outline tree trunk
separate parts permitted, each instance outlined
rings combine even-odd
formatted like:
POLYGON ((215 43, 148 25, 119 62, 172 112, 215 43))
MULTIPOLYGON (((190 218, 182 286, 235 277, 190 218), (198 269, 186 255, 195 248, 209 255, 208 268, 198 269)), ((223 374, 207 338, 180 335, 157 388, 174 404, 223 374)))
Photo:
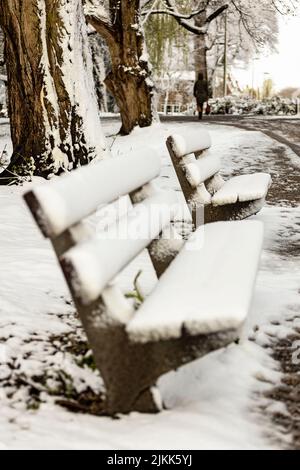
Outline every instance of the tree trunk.
POLYGON ((107 91, 104 83, 106 75, 105 57, 108 53, 108 51, 106 52, 107 47, 105 43, 101 37, 96 33, 89 36, 89 42, 91 50, 93 63, 93 73, 97 98, 100 111, 104 112, 108 112, 107 91))
POLYGON ((0 22, 5 34, 6 41, 5 46, 8 81, 9 112, 14 152, 9 166, 5 173, 1 174, 2 182, 7 183, 15 176, 20 177, 34 175, 48 177, 87 163, 97 156, 101 157, 104 153, 105 145, 102 133, 94 87, 90 54, 81 0, 0 0, 0 22))
MULTIPOLYGON (((208 81, 208 74, 207 55, 206 34, 194 35, 194 59, 196 78, 197 78, 199 73, 203 73, 205 81, 208 81)), ((205 25, 206 17, 206 11, 203 12, 195 17, 195 26, 199 27, 203 27, 205 25)))
POLYGON ((148 57, 146 51, 144 35, 141 25, 140 12, 140 0, 110 0, 110 26, 109 31, 99 19, 92 15, 87 15, 87 19, 106 40, 110 50, 111 60, 111 71, 107 77, 105 82, 110 92, 115 98, 121 114, 122 123, 121 134, 129 134, 135 126, 145 127, 150 126, 155 118, 153 84, 151 80, 151 71, 148 62, 148 57))

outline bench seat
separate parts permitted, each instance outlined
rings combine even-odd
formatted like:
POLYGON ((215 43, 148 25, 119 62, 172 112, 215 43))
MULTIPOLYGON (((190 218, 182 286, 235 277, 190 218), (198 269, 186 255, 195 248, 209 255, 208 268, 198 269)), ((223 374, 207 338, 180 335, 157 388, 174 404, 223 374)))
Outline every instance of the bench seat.
POLYGON ((236 176, 226 182, 219 191, 218 190, 212 199, 212 204, 215 206, 223 206, 229 204, 234 204, 238 202, 247 202, 265 198, 272 181, 270 175, 265 173, 256 173, 256 174, 236 176))
POLYGON ((263 207, 266 201, 268 191, 272 183, 271 176, 265 173, 237 176, 225 181, 221 175, 221 156, 210 150, 211 142, 209 135, 206 131, 195 128, 184 135, 171 135, 167 140, 167 147, 183 193, 191 214, 193 223, 196 228, 202 224, 223 221, 243 220, 258 213, 263 207))
POLYGON ((127 331, 132 341, 144 343, 151 341, 155 341, 178 338, 185 332, 193 336, 197 335, 215 333, 239 328, 245 320, 249 309, 259 263, 263 237, 263 225, 257 221, 240 222, 219 222, 200 227, 161 278, 157 286, 127 326, 127 331))

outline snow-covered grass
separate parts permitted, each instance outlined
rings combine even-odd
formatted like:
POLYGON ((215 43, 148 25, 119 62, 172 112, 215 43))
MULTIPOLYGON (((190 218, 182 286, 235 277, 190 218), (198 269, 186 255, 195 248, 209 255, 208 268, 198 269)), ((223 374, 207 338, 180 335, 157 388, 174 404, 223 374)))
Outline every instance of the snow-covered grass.
MULTIPOLYGON (((73 335, 82 340, 82 333, 64 281, 49 243, 43 239, 31 218, 21 198, 22 188, 0 187, 0 448, 74 448, 128 449, 156 448, 191 449, 264 449, 278 446, 277 438, 289 442, 290 438, 274 428, 267 416, 275 410, 285 414, 284 406, 264 397, 263 393, 279 382, 281 377, 278 364, 273 360, 267 348, 271 322, 280 322, 295 315, 300 308, 297 273, 300 259, 297 245, 299 238, 300 208, 289 207, 288 203, 269 205, 255 218, 265 223, 264 249, 250 314, 243 331, 240 343, 210 355, 162 378, 159 384, 163 397, 169 409, 158 415, 141 415, 134 413, 118 420, 69 412, 55 404, 55 397, 48 392, 52 384, 57 384, 59 371, 74 376, 72 387, 79 393, 87 389, 101 391, 101 381, 97 373, 88 367, 80 365, 59 339, 55 344, 55 337, 73 335), (48 371, 50 383, 40 393, 41 406, 36 410, 27 408, 30 383, 36 384, 36 375, 44 375, 48 371), (12 374, 25 382, 11 380, 12 374), (8 368, 13 362, 15 369, 8 368)), ((221 156, 223 176, 254 171, 273 171, 277 143, 262 134, 214 125, 209 125, 213 143, 212 151, 221 156)), ((115 139, 112 135, 117 131, 119 124, 112 121, 104 124, 114 155, 126 155, 137 147, 149 144, 163 157, 164 167, 158 183, 165 188, 179 188, 164 142, 170 133, 181 133, 195 124, 167 124, 133 132, 132 136, 115 139)), ((132 289, 134 278, 139 270, 144 270, 140 281, 149 291, 156 281, 147 256, 143 255, 123 273, 120 279, 122 287, 127 290, 132 289)), ((292 172, 297 159, 290 151, 283 151, 292 172)), ((289 334, 286 327, 278 328, 272 334, 283 336, 289 334)), ((0 148, 8 139, 0 125, 0 148)))

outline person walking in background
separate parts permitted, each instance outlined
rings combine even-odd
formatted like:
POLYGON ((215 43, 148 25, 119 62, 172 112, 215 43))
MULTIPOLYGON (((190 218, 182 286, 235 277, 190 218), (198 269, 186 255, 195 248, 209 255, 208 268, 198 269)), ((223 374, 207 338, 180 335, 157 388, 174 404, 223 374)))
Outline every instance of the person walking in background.
POLYGON ((204 104, 208 102, 209 96, 209 89, 207 80, 204 79, 204 77, 203 73, 199 73, 197 81, 195 82, 194 89, 194 95, 196 99, 197 103, 197 108, 200 121, 203 118, 204 104))

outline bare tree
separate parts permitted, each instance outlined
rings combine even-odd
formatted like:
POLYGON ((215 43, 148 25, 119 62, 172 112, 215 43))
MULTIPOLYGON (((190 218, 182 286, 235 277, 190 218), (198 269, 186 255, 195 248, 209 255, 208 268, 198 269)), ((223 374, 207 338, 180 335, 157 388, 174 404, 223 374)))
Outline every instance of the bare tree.
POLYGON ((99 0, 86 0, 85 11, 87 20, 106 41, 110 51, 111 61, 111 70, 106 78, 105 82, 110 92, 115 98, 121 113, 122 125, 121 134, 129 134, 135 126, 145 127, 151 125, 155 116, 153 89, 153 84, 151 80, 151 69, 149 65, 141 19, 140 11, 141 5, 139 0, 108 0, 107 2, 99 0))
POLYGON ((168 15, 173 17, 178 24, 194 35, 194 47, 195 69, 196 74, 201 71, 209 79, 207 53, 213 48, 208 43, 209 33, 213 27, 215 31, 217 21, 221 18, 225 11, 227 11, 236 28, 237 40, 241 47, 241 39, 244 43, 246 37, 252 41, 253 45, 257 48, 276 41, 277 27, 275 13, 290 14, 294 12, 300 0, 184 0, 180 1, 172 0, 153 0, 148 3, 148 8, 142 13, 146 16, 155 15, 168 15), (158 8, 152 6, 158 4, 158 8))
POLYGON ((195 69, 196 74, 202 72, 205 78, 208 79, 207 50, 206 40, 209 28, 211 23, 228 9, 228 2, 213 0, 203 0, 199 2, 199 0, 192 0, 188 2, 181 2, 181 4, 178 8, 178 3, 174 0, 162 0, 163 8, 152 9, 143 13, 145 15, 149 14, 153 15, 160 14, 166 14, 172 16, 178 24, 184 28, 189 32, 195 35, 194 40, 194 47, 195 69), (190 12, 185 12, 188 7, 190 12), (181 7, 185 7, 184 11, 181 7))

